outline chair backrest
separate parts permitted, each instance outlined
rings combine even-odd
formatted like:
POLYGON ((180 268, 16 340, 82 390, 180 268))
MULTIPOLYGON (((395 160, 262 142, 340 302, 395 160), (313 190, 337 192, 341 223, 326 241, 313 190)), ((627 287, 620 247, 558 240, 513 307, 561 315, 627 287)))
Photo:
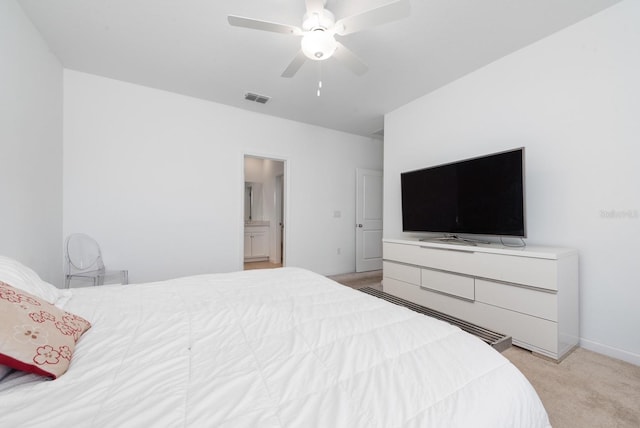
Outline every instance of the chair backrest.
POLYGON ((80 233, 69 235, 65 244, 65 255, 67 263, 67 274, 99 270, 104 271, 104 264, 102 258, 100 247, 96 241, 88 235, 80 233))

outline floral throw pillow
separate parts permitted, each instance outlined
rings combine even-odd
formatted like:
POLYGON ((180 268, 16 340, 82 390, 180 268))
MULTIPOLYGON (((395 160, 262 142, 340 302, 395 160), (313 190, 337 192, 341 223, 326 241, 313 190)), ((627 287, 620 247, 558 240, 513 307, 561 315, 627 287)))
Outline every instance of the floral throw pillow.
POLYGON ((68 368, 76 343, 82 334, 90 328, 91 324, 86 320, 73 314, 66 312, 43 300, 1 281, 0 282, 0 364, 19 370, 44 376, 51 377, 55 379, 65 373, 68 368))

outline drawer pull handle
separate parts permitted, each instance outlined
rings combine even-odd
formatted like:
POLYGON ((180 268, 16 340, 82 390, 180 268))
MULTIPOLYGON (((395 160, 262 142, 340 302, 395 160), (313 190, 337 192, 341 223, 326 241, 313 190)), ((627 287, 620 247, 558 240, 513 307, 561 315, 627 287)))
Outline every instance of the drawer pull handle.
MULTIPOLYGON (((471 249, 467 250, 468 249, 460 249, 440 248, 436 249, 439 250, 448 251, 452 252, 469 253, 473 254, 477 252, 471 249)), ((419 246, 420 248, 425 249, 433 249, 433 247, 421 246, 419 246)))
POLYGON ((475 302, 475 298, 469 298, 465 297, 455 294, 446 292, 439 289, 431 288, 427 285, 419 285, 420 289, 448 296, 457 299, 462 300, 468 302, 475 302))

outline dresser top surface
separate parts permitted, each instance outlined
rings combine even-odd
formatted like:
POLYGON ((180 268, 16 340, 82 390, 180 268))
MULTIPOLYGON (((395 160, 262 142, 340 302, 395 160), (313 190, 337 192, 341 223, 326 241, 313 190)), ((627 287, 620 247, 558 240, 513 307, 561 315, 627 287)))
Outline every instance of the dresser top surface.
POLYGON ((569 256, 577 255, 577 250, 572 248, 544 246, 533 246, 515 247, 505 246, 498 243, 479 243, 475 244, 464 242, 458 242, 454 243, 450 242, 437 242, 428 240, 410 239, 399 239, 385 238, 382 242, 389 243, 411 245, 420 247, 465 252, 475 252, 490 253, 526 257, 550 259, 557 259, 569 256))

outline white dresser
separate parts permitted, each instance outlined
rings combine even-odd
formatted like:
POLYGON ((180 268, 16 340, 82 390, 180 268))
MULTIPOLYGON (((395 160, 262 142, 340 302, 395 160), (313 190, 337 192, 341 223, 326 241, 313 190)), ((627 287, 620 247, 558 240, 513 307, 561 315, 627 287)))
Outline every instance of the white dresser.
POLYGON ((576 249, 545 247, 534 247, 512 248, 494 244, 464 245, 406 240, 384 239, 383 244, 383 287, 386 292, 427 307, 511 336, 514 344, 559 361, 579 343, 579 309, 578 254, 576 249))

